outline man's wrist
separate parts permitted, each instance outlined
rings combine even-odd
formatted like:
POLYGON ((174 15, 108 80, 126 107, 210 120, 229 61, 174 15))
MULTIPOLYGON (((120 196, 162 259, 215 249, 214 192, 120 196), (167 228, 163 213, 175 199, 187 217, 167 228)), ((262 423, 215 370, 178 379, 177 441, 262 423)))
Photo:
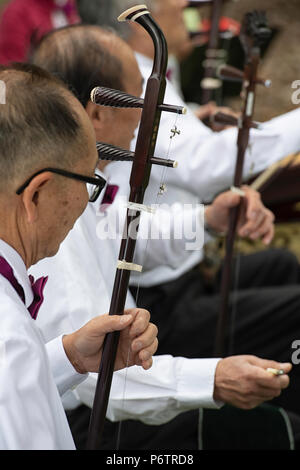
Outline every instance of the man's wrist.
POLYGON ((86 374, 87 372, 82 366, 81 362, 76 358, 75 349, 73 343, 72 333, 68 335, 64 335, 62 339, 64 349, 67 357, 70 362, 77 373, 82 374, 86 374))
POLYGON ((223 232, 221 232, 212 227, 212 226, 209 222, 208 212, 209 212, 211 206, 206 206, 204 210, 204 229, 207 233, 213 237, 218 237, 223 236, 226 234, 223 232))

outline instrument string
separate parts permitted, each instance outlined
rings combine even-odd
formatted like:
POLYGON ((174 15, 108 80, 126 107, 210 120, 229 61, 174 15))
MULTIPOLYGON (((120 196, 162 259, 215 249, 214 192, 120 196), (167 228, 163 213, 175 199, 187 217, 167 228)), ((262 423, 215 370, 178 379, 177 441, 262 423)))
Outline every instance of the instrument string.
MULTIPOLYGON (((126 391, 128 380, 130 357, 131 353, 129 347, 127 358, 126 368, 124 374, 124 384, 122 394, 122 401, 121 410, 124 412, 126 405, 126 391)), ((165 183, 167 175, 167 173, 170 168, 166 166, 162 167, 162 168, 158 191, 157 192, 155 198, 154 207, 158 206, 159 199, 163 194, 162 187, 165 187, 165 183)), ((171 155, 172 146, 174 139, 178 134, 179 136, 177 125, 180 114, 179 112, 175 114, 174 126, 171 128, 177 131, 173 133, 173 137, 171 134, 169 141, 167 154, 165 158, 170 161, 171 155)), ((141 281, 141 277, 142 273, 138 273, 138 281, 136 287, 136 292, 134 297, 135 303, 138 307, 140 293, 141 281)), ((116 450, 120 450, 121 441, 122 425, 122 421, 118 423, 117 436, 116 450)), ((149 254, 149 237, 147 237, 145 248, 142 257, 142 265, 143 267, 149 254)), ((153 222, 153 213, 150 217, 149 230, 149 235, 151 235, 151 229, 153 222)))
MULTIPOLYGON (((159 185, 159 189, 155 197, 154 207, 157 207, 159 199, 163 194, 166 189, 167 189, 165 183, 168 170, 171 170, 167 167, 163 167, 162 169, 160 181, 159 185)), ((148 246, 149 244, 149 238, 148 236, 146 243, 145 249, 143 255, 143 260, 142 265, 144 265, 149 254, 148 246)), ((172 149, 173 137, 176 137, 176 135, 170 136, 167 154, 166 157, 167 160, 170 160, 171 150, 172 149)), ((135 298, 135 302, 137 306, 138 303, 139 296, 141 281, 141 272, 139 275, 139 280, 137 284, 137 288, 135 298)), ((177 124, 179 116, 179 113, 177 113, 175 119, 173 129, 177 129, 177 124)), ((150 225, 149 234, 151 234, 151 229, 153 222, 153 216, 152 214, 150 225)))

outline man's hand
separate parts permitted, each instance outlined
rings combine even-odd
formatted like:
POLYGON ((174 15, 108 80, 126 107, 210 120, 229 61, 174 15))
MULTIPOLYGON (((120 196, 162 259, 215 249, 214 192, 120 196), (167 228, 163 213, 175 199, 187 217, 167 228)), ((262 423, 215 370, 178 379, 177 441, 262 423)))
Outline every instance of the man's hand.
POLYGON ((215 380, 214 399, 237 407, 243 409, 252 409, 264 402, 279 396, 282 390, 286 388, 289 384, 289 378, 286 374, 291 370, 292 366, 290 363, 281 364, 274 361, 260 359, 257 356, 246 355, 242 356, 232 356, 221 360, 216 367, 215 380), (285 374, 276 376, 268 371, 267 368, 282 369, 285 374))
POLYGON ((214 102, 210 102, 206 104, 198 107, 194 112, 195 116, 201 121, 206 119, 207 120, 216 113, 217 106, 216 105, 214 102))
POLYGON ((127 367, 125 366, 139 365, 148 370, 152 365, 152 357, 155 353, 158 346, 157 333, 158 331, 156 326, 149 322, 150 316, 148 311, 141 309, 126 310, 123 316, 114 316, 104 315, 96 317, 89 322, 77 331, 69 335, 63 336, 63 343, 66 354, 76 371, 83 374, 87 372, 98 372, 102 353, 103 342, 106 334, 115 331, 120 331, 120 338, 114 370, 118 370, 127 367))
POLYGON ((213 116, 219 112, 238 118, 241 114, 234 111, 228 107, 218 107, 215 102, 210 102, 201 106, 194 111, 195 116, 202 121, 206 121, 207 125, 215 132, 219 132, 230 127, 232 127, 227 124, 223 124, 215 122, 214 123, 213 116))
POLYGON ((242 237, 247 237, 253 240, 261 239, 264 244, 268 245, 274 237, 274 214, 264 206, 261 200, 260 194, 256 191, 247 186, 241 186, 245 195, 241 196, 231 191, 227 191, 217 196, 211 205, 206 207, 205 214, 205 218, 207 225, 217 232, 227 232, 228 228, 230 209, 242 202, 241 207, 238 224, 238 234, 242 237))

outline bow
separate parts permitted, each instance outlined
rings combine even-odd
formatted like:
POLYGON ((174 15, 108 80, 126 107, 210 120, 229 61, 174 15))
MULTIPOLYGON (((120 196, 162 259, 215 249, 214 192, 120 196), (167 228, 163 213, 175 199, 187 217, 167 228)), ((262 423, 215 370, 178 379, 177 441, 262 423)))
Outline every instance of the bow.
MULTIPOLYGON (((256 127, 252 120, 254 109, 256 85, 261 84, 265 86, 270 86, 270 82, 257 77, 257 72, 260 59, 260 49, 263 44, 270 36, 270 30, 267 26, 265 13, 255 11, 246 14, 243 23, 240 37, 246 56, 244 72, 237 71, 232 67, 228 68, 223 66, 218 74, 223 77, 231 75, 235 80, 239 80, 243 82, 245 101, 242 117, 239 121, 239 127, 237 143, 237 155, 233 185, 233 189, 238 191, 242 183, 243 168, 245 155, 249 142, 250 127, 256 127)), ((229 311, 229 296, 231 280, 231 268, 233 256, 233 250, 241 204, 240 202, 239 206, 232 208, 229 215, 229 227, 226 239, 226 251, 221 283, 221 304, 217 326, 215 345, 215 356, 222 357, 226 352, 225 338, 227 334, 229 311)))
MULTIPOLYGON (((118 265, 116 271, 109 315, 122 315, 124 311, 131 270, 142 270, 133 261, 136 243, 136 232, 138 227, 143 206, 144 194, 149 181, 161 115, 162 110, 166 110, 163 105, 166 83, 165 79, 168 59, 168 51, 165 38, 159 27, 151 16, 145 5, 139 5, 126 11, 119 17, 119 21, 133 21, 138 23, 146 30, 153 40, 155 53, 152 73, 148 80, 144 100, 140 104, 143 108, 134 156, 129 155, 133 162, 130 180, 130 192, 129 203, 134 203, 137 209, 133 210, 128 208, 126 216, 125 226, 120 249, 118 265)), ((107 335, 104 343, 90 424, 87 448, 91 450, 99 449, 106 413, 119 338, 119 333, 115 332, 107 335)), ((101 90, 97 88, 92 91, 91 100, 102 105, 100 96, 101 90)), ((120 96, 120 92, 114 91, 116 99, 113 105, 118 106, 118 97, 123 106, 131 107, 131 102, 124 103, 124 96, 120 96)), ((183 112, 182 108, 176 108, 176 112, 183 112)), ((128 97, 129 102, 134 97, 128 97)))

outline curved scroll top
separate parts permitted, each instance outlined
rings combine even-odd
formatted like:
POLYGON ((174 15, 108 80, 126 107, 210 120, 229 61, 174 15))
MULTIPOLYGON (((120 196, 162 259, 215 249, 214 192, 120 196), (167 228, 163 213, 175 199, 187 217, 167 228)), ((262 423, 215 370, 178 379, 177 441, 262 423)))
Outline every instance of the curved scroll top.
POLYGON ((249 54, 249 50, 253 47, 259 48, 265 44, 271 37, 271 31, 268 25, 265 11, 258 11, 254 10, 256 11, 248 12, 245 16, 242 24, 240 38, 242 45, 245 50, 246 54, 249 54))
POLYGON ((246 35, 251 37, 255 40, 259 42, 263 42, 270 38, 271 32, 268 26, 267 22, 266 13, 263 11, 256 11, 247 13, 244 20, 243 31, 246 35))
POLYGON ((137 5, 133 7, 128 9, 119 16, 118 19, 119 22, 130 21, 134 22, 135 21, 141 16, 145 15, 145 14, 149 15, 150 13, 146 5, 137 5))

